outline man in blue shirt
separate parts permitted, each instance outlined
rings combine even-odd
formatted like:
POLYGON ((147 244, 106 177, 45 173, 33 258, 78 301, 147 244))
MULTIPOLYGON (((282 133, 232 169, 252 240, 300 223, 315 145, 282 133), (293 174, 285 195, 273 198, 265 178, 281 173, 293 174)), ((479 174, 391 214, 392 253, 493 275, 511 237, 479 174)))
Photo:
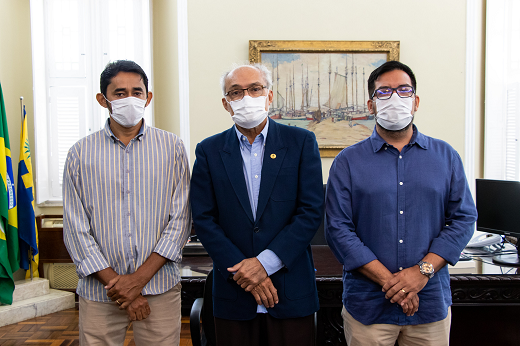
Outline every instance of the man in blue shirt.
POLYGON ((345 335, 349 346, 362 345, 393 345, 397 339, 400 345, 449 345, 451 291, 447 263, 454 265, 458 260, 461 252, 471 237, 477 214, 466 179, 461 159, 455 150, 447 143, 421 134, 413 123, 413 116, 419 105, 414 74, 407 65, 390 60, 372 72, 367 83, 370 99, 367 103, 369 112, 375 115, 376 125, 372 136, 345 149, 336 157, 330 171, 326 201, 327 226, 326 238, 337 259, 343 264, 343 315, 345 335))

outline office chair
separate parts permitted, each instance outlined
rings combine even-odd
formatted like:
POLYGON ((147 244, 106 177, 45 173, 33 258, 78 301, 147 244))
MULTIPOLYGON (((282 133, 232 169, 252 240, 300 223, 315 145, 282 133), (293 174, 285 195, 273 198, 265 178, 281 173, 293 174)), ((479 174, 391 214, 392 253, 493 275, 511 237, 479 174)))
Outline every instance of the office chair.
POLYGON ((216 346, 216 340, 214 320, 213 314, 212 293, 213 270, 211 270, 207 276, 204 287, 203 298, 197 298, 193 304, 190 314, 190 332, 193 346, 216 346))

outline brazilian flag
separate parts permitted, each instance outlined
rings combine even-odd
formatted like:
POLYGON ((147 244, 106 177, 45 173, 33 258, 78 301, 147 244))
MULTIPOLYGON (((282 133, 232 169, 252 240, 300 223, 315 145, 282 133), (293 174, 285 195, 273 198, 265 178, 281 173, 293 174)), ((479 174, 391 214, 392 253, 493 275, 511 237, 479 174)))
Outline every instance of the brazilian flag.
POLYGON ((13 273, 19 269, 19 263, 20 257, 18 240, 17 221, 17 214, 12 167, 7 121, 1 84, 0 87, 0 190, 0 303, 5 304, 12 304, 12 298, 14 287, 13 273))
POLYGON ((38 241, 34 207, 33 175, 30 148, 28 134, 26 113, 24 104, 23 109, 23 116, 20 139, 20 152, 18 168, 17 193, 18 201, 18 228, 20 244, 20 252, 21 256, 20 263, 20 267, 26 270, 26 278, 30 278, 30 261, 32 261, 32 269, 34 277, 38 277, 38 241), (29 254, 31 254, 31 259, 29 259, 29 254))

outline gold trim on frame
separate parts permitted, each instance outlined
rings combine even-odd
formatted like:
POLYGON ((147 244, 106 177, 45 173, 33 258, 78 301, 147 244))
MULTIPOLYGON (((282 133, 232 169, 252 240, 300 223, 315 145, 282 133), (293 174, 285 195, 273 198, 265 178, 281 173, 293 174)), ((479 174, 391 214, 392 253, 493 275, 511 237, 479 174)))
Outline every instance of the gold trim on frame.
MULTIPOLYGON (((249 61, 252 63, 261 63, 261 53, 387 53, 387 61, 392 60, 399 61, 400 47, 400 41, 306 41, 272 40, 249 40, 249 61)), ((322 146, 319 148, 321 157, 334 157, 344 148, 340 146, 322 146)))

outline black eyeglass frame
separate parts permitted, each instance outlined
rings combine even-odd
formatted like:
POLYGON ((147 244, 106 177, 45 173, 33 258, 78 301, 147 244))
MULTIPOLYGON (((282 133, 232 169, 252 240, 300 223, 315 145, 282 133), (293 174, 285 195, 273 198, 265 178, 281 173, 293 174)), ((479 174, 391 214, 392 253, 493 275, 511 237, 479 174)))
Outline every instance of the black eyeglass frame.
MULTIPOLYGON (((240 91, 242 92, 242 96, 241 98, 236 100, 232 100, 232 101, 236 101, 240 100, 245 96, 245 92, 243 91, 247 90, 249 95, 250 93, 249 89, 257 87, 261 87, 262 88, 262 92, 263 94, 263 89, 267 89, 267 86, 261 85, 253 85, 249 87, 241 89, 235 89, 231 90, 224 94, 225 98, 226 97, 228 96, 230 92, 240 91)), ((260 95, 256 97, 260 97, 262 95, 260 95)), ((231 97, 230 98, 231 100, 231 97)))
POLYGON ((382 87, 375 90, 370 98, 373 99, 375 95, 377 99, 386 100, 386 99, 390 99, 394 93, 395 92, 401 98, 407 98, 412 97, 415 93, 415 89, 413 86, 407 85, 401 85, 396 88, 386 87, 382 87), (382 89, 390 89, 393 91, 392 92, 388 98, 384 98, 382 99, 376 96, 376 92, 382 89), (399 88, 403 88, 401 87, 408 87, 412 89, 412 94, 409 96, 401 96, 398 91, 399 88))

